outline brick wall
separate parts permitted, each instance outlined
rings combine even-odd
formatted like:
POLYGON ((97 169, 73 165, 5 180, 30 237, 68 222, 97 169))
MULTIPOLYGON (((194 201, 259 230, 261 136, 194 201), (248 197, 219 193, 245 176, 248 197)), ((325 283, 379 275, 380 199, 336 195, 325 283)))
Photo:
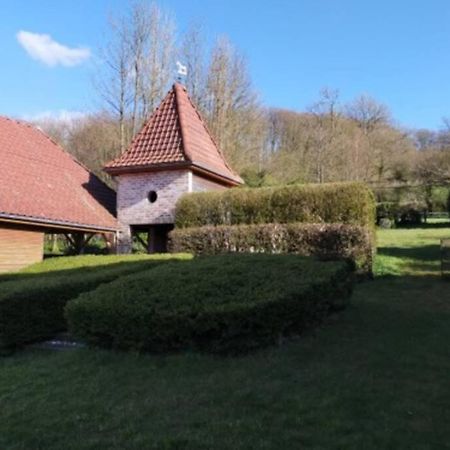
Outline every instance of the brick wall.
POLYGON ((192 177, 192 191, 194 192, 198 192, 218 190, 223 190, 228 188, 224 186, 213 181, 200 177, 197 175, 193 174, 192 177))
POLYGON ((172 224, 174 220, 174 208, 179 197, 189 191, 190 181, 191 176, 187 170, 150 172, 138 174, 125 174, 117 177, 118 184, 117 197, 117 215, 120 226, 118 236, 117 249, 119 253, 127 253, 131 251, 131 234, 130 225, 149 224, 172 224), (158 199, 153 203, 149 203, 148 196, 149 191, 155 191, 158 199))
POLYGON ((222 189, 227 189, 224 186, 198 176, 187 170, 149 172, 138 174, 125 174, 117 177, 118 184, 117 197, 117 215, 120 226, 117 243, 117 252, 122 253, 127 253, 131 251, 131 232, 130 225, 142 225, 173 224, 176 203, 180 196, 186 193, 222 189), (153 203, 149 202, 147 194, 154 190, 157 194, 157 200, 153 203))
POLYGON ((165 224, 174 222, 174 211, 175 203, 181 195, 188 192, 189 180, 188 171, 161 171, 159 172, 151 172, 139 174, 127 174, 118 176, 117 208, 118 212, 118 219, 121 224, 165 224), (148 193, 152 190, 156 192, 158 197, 154 203, 148 202, 148 193))
POLYGON ((0 223, 0 273, 3 272, 18 270, 28 265, 39 262, 43 259, 43 242, 44 232, 30 230, 25 227, 18 227, 4 223, 0 223))

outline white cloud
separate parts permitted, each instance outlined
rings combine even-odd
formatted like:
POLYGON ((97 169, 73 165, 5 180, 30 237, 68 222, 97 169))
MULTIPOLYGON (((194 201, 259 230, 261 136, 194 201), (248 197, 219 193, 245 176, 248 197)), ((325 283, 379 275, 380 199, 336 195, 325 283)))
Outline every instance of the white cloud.
POLYGON ((52 67, 59 65, 69 67, 81 64, 91 56, 90 49, 81 47, 75 48, 70 48, 59 43, 52 39, 51 35, 34 33, 22 30, 18 32, 16 36, 19 43, 32 58, 52 67))
POLYGON ((22 119, 33 122, 34 121, 46 120, 65 121, 71 121, 86 118, 89 114, 88 112, 84 112, 73 110, 67 110, 64 109, 60 110, 51 110, 43 111, 33 114, 26 114, 22 116, 22 119))

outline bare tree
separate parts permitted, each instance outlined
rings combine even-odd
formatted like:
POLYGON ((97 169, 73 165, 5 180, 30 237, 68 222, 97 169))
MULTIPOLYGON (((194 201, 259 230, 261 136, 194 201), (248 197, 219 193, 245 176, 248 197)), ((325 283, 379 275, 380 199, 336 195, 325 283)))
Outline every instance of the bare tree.
POLYGON ((335 146, 337 138, 339 122, 338 120, 340 113, 338 109, 339 105, 339 91, 329 88, 325 88, 321 90, 319 101, 310 108, 310 112, 314 118, 314 121, 311 135, 314 142, 315 157, 315 164, 316 182, 321 183, 328 181, 326 170, 333 152, 333 146, 335 146))
POLYGON ((140 0, 132 3, 129 10, 121 16, 110 20, 109 41, 101 51, 101 67, 97 68, 97 75, 95 79, 95 85, 107 111, 117 117, 120 130, 122 151, 129 141, 139 129, 145 119, 151 114, 166 91, 171 81, 171 73, 173 66, 175 43, 175 25, 169 14, 163 11, 155 4, 149 4, 140 0), (127 133, 127 123, 130 123, 131 131, 127 133))
POLYGON ((221 37, 217 41, 211 52, 207 75, 206 92, 206 108, 209 125, 216 139, 233 165, 240 167, 250 164, 259 164, 264 146, 264 134, 266 127, 262 129, 263 113, 258 101, 257 96, 250 79, 246 60, 231 44, 227 38, 221 37))
POLYGON ((389 110, 386 105, 380 103, 368 95, 362 94, 345 107, 345 111, 347 116, 357 122, 366 135, 368 134, 376 128, 380 126, 387 125, 391 122, 391 115, 389 110))
MULTIPOLYGON (((143 62, 141 104, 140 126, 155 109, 167 91, 174 78, 174 72, 176 51, 175 38, 175 22, 171 15, 153 3, 147 12, 148 17, 147 28, 147 33, 144 34, 143 57, 143 62)), ((144 9, 143 14, 147 14, 144 9)))
POLYGON ((132 64, 132 56, 127 36, 128 34, 128 28, 125 18, 110 19, 110 38, 107 44, 100 52, 100 60, 94 78, 94 84, 105 108, 111 114, 117 118, 119 128, 120 140, 120 147, 123 152, 129 140, 129 138, 126 128, 126 123, 130 105, 132 104, 132 86, 131 82, 132 64))
POLYGON ((202 27, 197 24, 193 24, 183 36, 179 52, 180 60, 187 68, 187 75, 185 79, 185 86, 192 100, 201 112, 205 112, 206 95, 206 56, 205 41, 202 27))

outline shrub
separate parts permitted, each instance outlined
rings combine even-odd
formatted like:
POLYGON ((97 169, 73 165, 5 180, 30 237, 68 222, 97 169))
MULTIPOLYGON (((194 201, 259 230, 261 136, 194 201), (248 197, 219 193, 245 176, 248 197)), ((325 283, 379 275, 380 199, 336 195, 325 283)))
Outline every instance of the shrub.
POLYGON ((395 222, 398 208, 398 204, 393 202, 381 202, 376 204, 376 222, 378 226, 380 223, 383 219, 388 219, 395 222))
POLYGON ((429 212, 446 212, 446 199, 450 192, 450 188, 436 185, 424 185, 422 186, 400 186, 384 188, 375 188, 374 193, 378 203, 391 203, 397 205, 402 205, 413 204, 420 205, 429 212))
POLYGON ((183 257, 179 255, 166 256, 156 255, 151 257, 142 258, 106 257, 97 256, 64 258, 56 258, 48 263, 43 263, 30 268, 28 272, 8 276, 0 285, 0 349, 13 349, 22 345, 51 337, 55 333, 66 329, 66 324, 63 312, 66 302, 81 293, 94 289, 101 284, 113 281, 119 277, 155 266, 166 260, 183 257))
POLYGON ((354 263, 359 273, 371 274, 373 252, 370 234, 365 227, 351 225, 333 224, 308 224, 297 223, 293 224, 269 224, 222 226, 210 226, 176 229, 170 233, 171 249, 176 252, 189 252, 199 255, 205 254, 209 255, 230 252, 285 253, 294 253, 306 256, 314 256, 324 259, 349 259, 354 263))
POLYGON ((322 319, 334 308, 342 308, 351 292, 353 283, 352 271, 345 262, 323 262, 293 255, 256 255, 243 254, 215 256, 195 259, 191 261, 170 263, 99 287, 95 291, 84 294, 66 305, 66 315, 71 333, 92 345, 110 348, 140 351, 167 351, 185 349, 196 349, 214 352, 238 352, 257 346, 274 343, 282 336, 299 333, 322 319))
POLYGON ((450 190, 448 187, 436 186, 431 187, 430 200, 431 212, 447 212, 447 198, 450 194, 450 190))
POLYGON ((420 225, 426 212, 426 206, 422 204, 413 203, 411 204, 405 204, 399 205, 397 213, 397 225, 420 225))
POLYGON ((341 223, 364 226, 372 228, 375 222, 375 207, 373 193, 362 183, 331 183, 312 185, 296 185, 251 189, 246 188, 229 190, 218 192, 194 193, 185 195, 177 202, 175 219, 177 228, 206 226, 275 223, 341 223))
POLYGON ((381 226, 381 222, 387 219, 395 223, 396 226, 409 225, 420 225, 427 211, 426 204, 422 203, 404 203, 400 204, 392 202, 383 202, 377 204, 376 208, 377 214, 377 224, 381 226))

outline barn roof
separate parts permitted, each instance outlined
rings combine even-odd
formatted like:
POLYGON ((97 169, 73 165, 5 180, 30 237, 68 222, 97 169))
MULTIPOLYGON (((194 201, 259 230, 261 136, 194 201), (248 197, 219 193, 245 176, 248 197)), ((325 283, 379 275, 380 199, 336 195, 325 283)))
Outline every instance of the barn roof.
POLYGON ((163 169, 170 169, 188 167, 203 174, 220 178, 225 184, 234 185, 243 183, 242 179, 229 166, 208 130, 206 125, 197 109, 190 99, 184 86, 176 82, 157 109, 144 125, 127 150, 119 157, 106 165, 105 170, 112 175, 124 173, 163 169))
POLYGON ((29 124, 0 116, 0 221, 19 221, 47 226, 58 226, 62 228, 110 231, 117 229, 117 223, 115 217, 115 193, 91 172, 77 161, 41 131, 29 124))

